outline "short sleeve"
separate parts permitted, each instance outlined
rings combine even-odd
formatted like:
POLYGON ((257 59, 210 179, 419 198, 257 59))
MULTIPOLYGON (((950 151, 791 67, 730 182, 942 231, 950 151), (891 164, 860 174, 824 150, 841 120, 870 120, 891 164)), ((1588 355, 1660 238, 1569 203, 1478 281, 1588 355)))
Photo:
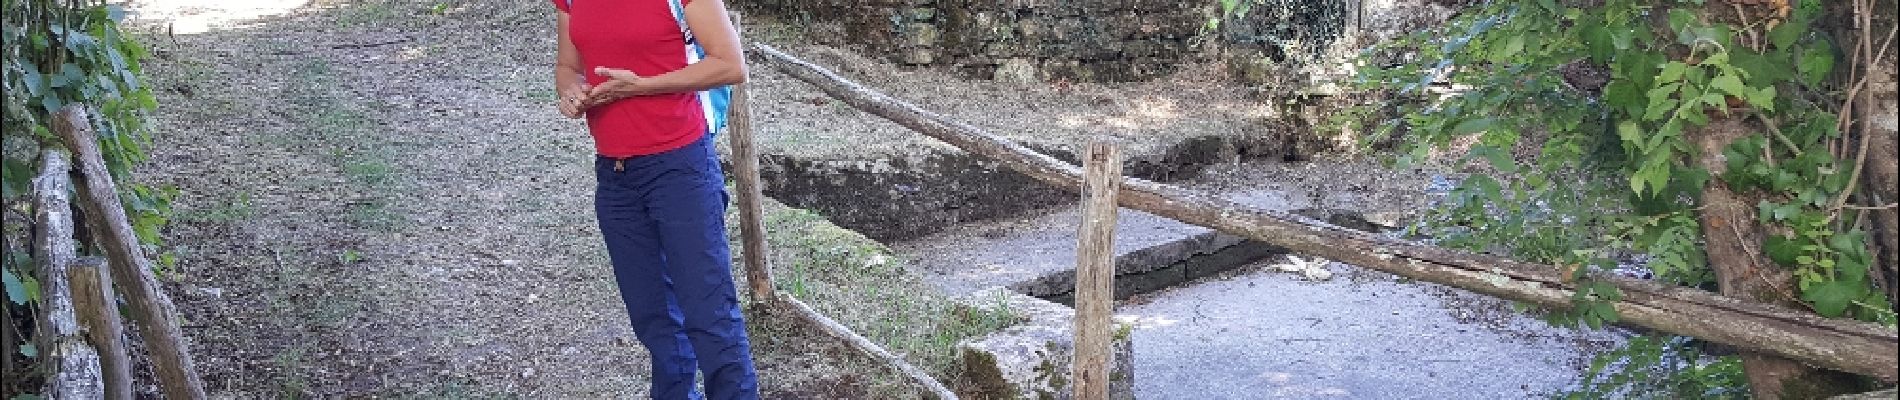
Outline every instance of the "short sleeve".
POLYGON ((560 11, 564 13, 569 12, 570 2, 573 0, 551 0, 555 7, 560 11))

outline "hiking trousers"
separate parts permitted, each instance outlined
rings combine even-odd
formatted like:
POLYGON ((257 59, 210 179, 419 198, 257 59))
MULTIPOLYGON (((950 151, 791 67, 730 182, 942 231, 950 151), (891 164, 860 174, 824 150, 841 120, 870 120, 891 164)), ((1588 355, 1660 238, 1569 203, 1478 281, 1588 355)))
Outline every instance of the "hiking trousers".
POLYGON ((717 156, 709 137, 681 148, 657 154, 624 158, 596 157, 596 213, 633 330, 652 358, 652 397, 658 399, 701 399, 701 393, 694 388, 696 369, 705 371, 706 399, 757 399, 758 389, 743 319, 730 273, 730 258, 724 221, 727 196, 717 156))

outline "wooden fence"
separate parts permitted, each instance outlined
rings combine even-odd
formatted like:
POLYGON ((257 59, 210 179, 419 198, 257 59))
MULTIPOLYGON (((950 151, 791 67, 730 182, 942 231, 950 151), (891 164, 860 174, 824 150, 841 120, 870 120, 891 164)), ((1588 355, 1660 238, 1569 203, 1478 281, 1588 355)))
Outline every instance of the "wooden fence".
MULTIPOLYGON (((774 287, 763 223, 763 198, 757 147, 753 137, 748 89, 744 84, 734 85, 728 112, 728 125, 725 131, 729 141, 732 170, 727 172, 734 178, 743 252, 743 263, 751 300, 788 311, 851 347, 890 366, 927 394, 939 399, 953 400, 958 397, 945 385, 924 371, 837 322, 825 316, 788 293, 777 292, 774 287)), ((732 26, 740 27, 739 13, 732 13, 732 26)))
POLYGON ((154 275, 151 261, 143 254, 101 153, 85 105, 75 103, 54 114, 53 128, 68 149, 44 149, 39 171, 34 181, 36 278, 42 284, 38 344, 49 369, 42 395, 51 399, 132 399, 132 380, 117 300, 122 298, 138 328, 153 367, 155 379, 165 399, 203 399, 207 397, 193 364, 173 306, 154 275), (106 255, 106 259, 76 257, 74 202, 78 205, 93 244, 106 255), (73 155, 70 164, 66 157, 68 151, 73 155))
MULTIPOLYGON (((1284 248, 1419 280, 1447 285, 1500 298, 1559 308, 1571 306, 1576 281, 1563 268, 1417 244, 1346 229, 1288 213, 1250 207, 1205 193, 1137 179, 1124 179, 1119 190, 1118 204, 1284 248)), ((1612 303, 1624 322, 1805 362, 1821 367, 1870 376, 1890 382, 1900 375, 1900 341, 1893 328, 1866 322, 1823 318, 1808 312, 1729 298, 1705 291, 1612 276, 1592 276, 1592 280, 1612 283, 1622 291, 1623 298, 1612 303)), ((1082 172, 1077 167, 851 82, 831 71, 762 44, 752 44, 748 54, 822 90, 833 98, 1047 183, 1073 189, 1082 186, 1082 172)))

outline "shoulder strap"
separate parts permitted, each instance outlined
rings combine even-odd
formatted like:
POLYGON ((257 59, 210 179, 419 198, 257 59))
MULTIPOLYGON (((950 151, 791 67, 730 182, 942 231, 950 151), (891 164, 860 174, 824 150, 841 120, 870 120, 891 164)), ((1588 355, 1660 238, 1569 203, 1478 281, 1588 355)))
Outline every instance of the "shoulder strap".
POLYGON ((682 0, 667 0, 679 29, 683 33, 684 41, 688 44, 696 44, 695 38, 685 18, 682 0))

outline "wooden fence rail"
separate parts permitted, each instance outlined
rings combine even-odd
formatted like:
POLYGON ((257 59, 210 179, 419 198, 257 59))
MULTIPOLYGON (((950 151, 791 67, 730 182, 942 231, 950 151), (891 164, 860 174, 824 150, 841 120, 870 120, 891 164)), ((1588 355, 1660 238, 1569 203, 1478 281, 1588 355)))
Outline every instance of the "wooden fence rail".
MULTIPOLYGON (((1118 201, 1123 206, 1310 254, 1419 280, 1438 283, 1501 298, 1560 308, 1570 306, 1575 283, 1559 267, 1522 262, 1489 255, 1438 248, 1354 231, 1288 213, 1254 208, 1209 194, 1136 179, 1125 180, 1118 201)), ((1624 322, 1798 360, 1822 367, 1871 376, 1891 382, 1900 374, 1900 338, 1894 329, 1866 322, 1822 318, 1811 313, 1733 299, 1705 291, 1603 275, 1592 279, 1610 282, 1622 290, 1623 298, 1613 304, 1624 322)), ((1081 185, 1082 175, 1078 168, 965 124, 959 123, 851 82, 828 70, 762 44, 753 44, 748 52, 841 101, 1050 184, 1072 189, 1081 185)))
POLYGON ((196 372, 174 306, 153 274, 153 264, 144 254, 126 215, 116 187, 106 166, 85 107, 77 104, 62 109, 54 118, 53 128, 71 151, 79 171, 77 184, 79 203, 85 212, 87 225, 107 257, 113 283, 121 290, 134 321, 138 324, 152 363, 156 380, 165 398, 190 400, 207 398, 202 382, 196 372))

